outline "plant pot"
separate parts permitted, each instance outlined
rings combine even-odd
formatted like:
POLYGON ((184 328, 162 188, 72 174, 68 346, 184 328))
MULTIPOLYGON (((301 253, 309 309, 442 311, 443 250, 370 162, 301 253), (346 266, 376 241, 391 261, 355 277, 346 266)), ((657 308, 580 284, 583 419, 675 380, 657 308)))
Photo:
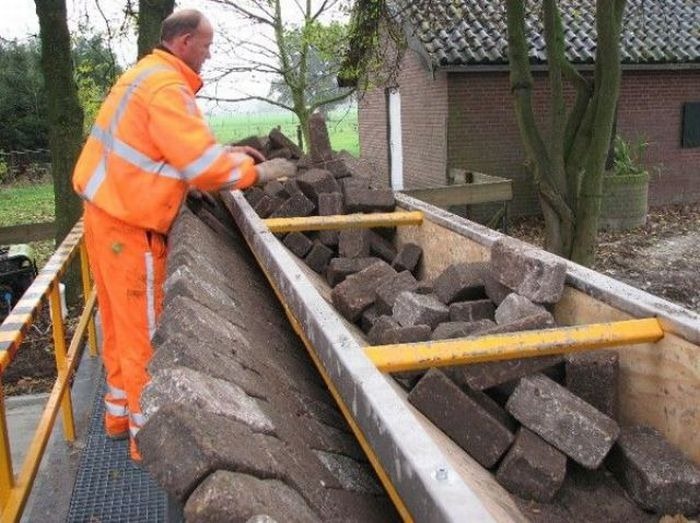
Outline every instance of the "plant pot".
POLYGON ((612 230, 616 231, 629 229, 646 224, 648 205, 648 194, 649 176, 647 172, 623 175, 606 173, 603 178, 603 196, 599 224, 599 230, 612 230))

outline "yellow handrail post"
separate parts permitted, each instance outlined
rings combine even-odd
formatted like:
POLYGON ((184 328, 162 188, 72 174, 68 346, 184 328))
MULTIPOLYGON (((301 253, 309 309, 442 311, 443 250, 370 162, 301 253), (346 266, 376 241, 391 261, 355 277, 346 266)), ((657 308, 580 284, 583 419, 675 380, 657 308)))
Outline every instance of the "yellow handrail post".
POLYGON ((7 504, 12 490, 14 486, 14 477, 9 438, 8 433, 6 419, 4 391, 4 385, 0 382, 0 509, 4 508, 7 504))
MULTIPOLYGON (((84 237, 80 244, 80 258, 82 282, 84 301, 86 305, 92 287, 89 266, 87 251, 84 237)), ((92 356, 97 356, 98 352, 96 330, 94 316, 91 316, 88 326, 88 339, 90 354, 92 356)))
MULTIPOLYGON (((58 375, 65 375, 67 371, 67 364, 65 334, 58 280, 52 286, 49 297, 52 319, 54 346, 54 350, 58 375)), ((75 431, 72 407, 72 402, 69 388, 63 392, 61 403, 64 431, 64 435, 67 441, 74 441, 75 437, 75 431)))

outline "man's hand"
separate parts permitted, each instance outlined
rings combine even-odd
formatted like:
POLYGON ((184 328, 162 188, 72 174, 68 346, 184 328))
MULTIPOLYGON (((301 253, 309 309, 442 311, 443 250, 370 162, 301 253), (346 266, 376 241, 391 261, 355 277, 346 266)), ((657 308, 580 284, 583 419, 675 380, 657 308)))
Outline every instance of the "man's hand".
POLYGON ((286 159, 278 158, 255 165, 258 173, 258 184, 263 184, 274 179, 281 178, 289 178, 295 176, 297 172, 297 168, 295 164, 286 159))
POLYGON ((236 146, 228 145, 224 147, 226 152, 233 153, 242 153, 247 155, 253 158, 256 164, 260 163, 265 161, 265 156, 256 149, 252 147, 248 146, 236 146))

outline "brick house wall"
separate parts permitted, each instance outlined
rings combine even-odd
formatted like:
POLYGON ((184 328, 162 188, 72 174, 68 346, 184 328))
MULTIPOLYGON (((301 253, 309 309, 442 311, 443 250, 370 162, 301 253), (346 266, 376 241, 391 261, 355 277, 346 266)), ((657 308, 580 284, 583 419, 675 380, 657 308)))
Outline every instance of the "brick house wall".
MULTIPOLYGON (((413 52, 407 52, 407 65, 399 79, 402 104, 405 173, 406 187, 425 186, 425 180, 444 184, 447 167, 460 167, 513 179, 514 197, 510 210, 514 215, 538 213, 539 208, 531 177, 527 172, 506 71, 459 73, 439 73, 435 81, 413 52), (435 159, 435 151, 440 151, 438 115, 447 114, 445 161, 435 159), (428 155, 428 144, 436 145, 433 154, 428 155), (431 166, 435 167, 430 176, 423 175, 431 166)), ((700 101, 700 70, 658 70, 654 71, 624 70, 621 84, 617 132, 632 142, 642 136, 649 144, 644 161, 652 173, 649 195, 649 205, 700 201, 700 148, 685 149, 681 147, 682 111, 684 102, 700 101)), ((374 104, 360 107, 360 133, 361 155, 374 158, 387 157, 386 128, 386 105, 382 91, 366 95, 374 104), (380 117, 385 120, 380 142, 367 122, 380 117)), ((548 110, 548 87, 545 73, 536 73, 533 105, 541 127, 546 137, 548 110)), ((567 90, 566 98, 573 101, 573 91, 567 90)))
MULTIPOLYGON (((401 102, 401 112, 404 182, 406 188, 412 188, 443 185, 446 183, 448 94, 446 73, 437 73, 434 80, 415 52, 407 52, 397 79, 401 102)), ((388 112, 385 88, 376 88, 365 93, 358 103, 358 121, 360 140, 360 158, 370 160, 383 170, 384 179, 389 183, 388 126, 388 112)))

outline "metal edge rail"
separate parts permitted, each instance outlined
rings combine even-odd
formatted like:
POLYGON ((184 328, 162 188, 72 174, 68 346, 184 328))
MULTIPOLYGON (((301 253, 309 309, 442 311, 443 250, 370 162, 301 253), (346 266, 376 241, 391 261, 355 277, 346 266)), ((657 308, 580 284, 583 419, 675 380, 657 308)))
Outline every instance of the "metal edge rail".
MULTIPOLYGON (((700 315, 682 307, 621 282, 598 272, 542 250, 542 256, 552 257, 567 264, 566 284, 598 300, 635 317, 657 317, 665 332, 677 335, 693 343, 700 343, 700 315)), ((414 198, 397 193, 396 198, 398 205, 405 210, 422 211, 426 220, 437 224, 489 248, 498 240, 507 236, 486 227, 414 198)), ((509 237, 512 242, 520 241, 509 237)), ((529 244, 521 243, 531 248, 529 244)))
POLYGON ((315 353, 311 355, 321 363, 325 377, 335 388, 343 411, 351 415, 350 426, 360 430, 356 434, 364 446, 370 447, 381 467, 377 474, 391 481, 388 490, 394 489, 412 518, 419 521, 493 521, 493 517, 474 493, 451 466, 436 444, 423 430, 412 412, 366 355, 329 304, 324 300, 287 251, 249 205, 240 191, 222 192, 226 205, 264 272, 273 285, 285 308, 291 314, 315 353))

